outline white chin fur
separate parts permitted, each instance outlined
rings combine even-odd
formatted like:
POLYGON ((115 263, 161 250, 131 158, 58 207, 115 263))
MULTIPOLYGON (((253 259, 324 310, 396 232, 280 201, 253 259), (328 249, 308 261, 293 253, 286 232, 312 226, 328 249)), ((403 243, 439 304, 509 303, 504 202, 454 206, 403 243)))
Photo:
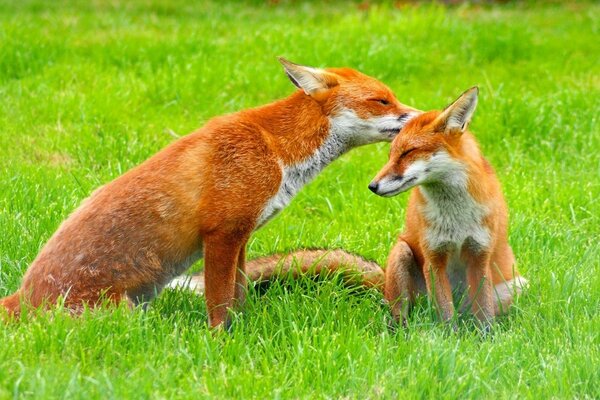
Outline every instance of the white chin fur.
POLYGON ((376 117, 365 119, 360 118, 352 109, 343 109, 331 118, 332 127, 340 132, 343 132, 343 136, 356 145, 361 145, 385 141, 388 142, 392 141, 408 120, 417 115, 419 113, 409 113, 406 118, 398 119, 397 115, 392 114, 385 116, 376 117))
POLYGON ((404 118, 400 119, 396 115, 392 115, 374 118, 370 119, 375 129, 381 136, 381 140, 387 141, 391 141, 397 136, 400 131, 409 120, 419 114, 415 112, 413 113, 408 113, 404 118))
POLYGON ((386 177, 379 182, 377 194, 384 197, 391 197, 408 190, 421 183, 426 175, 426 173, 428 162, 421 160, 417 160, 407 168, 402 179, 392 178, 386 177))
POLYGON ((392 197, 405 191, 414 186, 412 185, 406 185, 406 181, 403 179, 402 181, 393 179, 385 178, 380 181, 377 190, 377 194, 383 197, 392 197))

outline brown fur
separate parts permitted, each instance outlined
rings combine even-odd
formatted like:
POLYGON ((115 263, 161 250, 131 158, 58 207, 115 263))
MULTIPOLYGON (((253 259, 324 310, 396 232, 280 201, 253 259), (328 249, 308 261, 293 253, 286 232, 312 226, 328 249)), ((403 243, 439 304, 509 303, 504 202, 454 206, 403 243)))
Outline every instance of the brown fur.
MULTIPOLYGON (((394 319, 406 323, 409 307, 416 295, 424 293, 434 294, 442 319, 449 320, 453 317, 452 284, 449 278, 447 268, 450 257, 459 257, 466 266, 466 284, 472 310, 482 323, 488 324, 493 316, 506 312, 516 294, 520 292, 525 281, 516 270, 514 257, 507 239, 508 213, 499 183, 489 162, 482 155, 475 139, 470 133, 446 131, 446 116, 443 112, 432 111, 415 118, 408 123, 393 143, 389 162, 376 177, 375 182, 391 174, 402 176, 409 165, 420 158, 426 157, 442 147, 454 159, 465 165, 468 172, 468 191, 475 201, 486 206, 487 214, 480 223, 490 231, 491 240, 488 248, 475 248, 465 244, 456 255, 449 249, 431 249, 425 237, 425 231, 431 223, 423 210, 427 201, 418 187, 412 190, 408 205, 405 229, 390 253, 385 274, 378 265, 341 250, 301 250, 290 254, 269 256, 250 261, 247 266, 248 279, 255 281, 263 281, 286 273, 319 273, 323 271, 340 271, 346 274, 353 273, 365 285, 382 289, 391 309, 394 319), (407 149, 415 149, 406 155, 407 149)), ((199 292, 203 292, 203 274, 190 277, 187 282, 179 281, 174 286, 189 285, 199 292)))
POLYGON ((505 291, 518 292, 522 289, 515 280, 514 288, 507 286, 507 282, 519 277, 513 253, 507 239, 508 229, 508 211, 498 180, 491 166, 484 158, 474 137, 460 130, 447 131, 448 110, 458 104, 468 92, 442 112, 434 111, 423 114, 410 121, 393 142, 389 161, 377 175, 374 183, 388 176, 403 176, 408 167, 417 160, 427 157, 438 150, 443 149, 455 160, 466 166, 468 182, 467 191, 477 203, 485 206, 487 213, 480 223, 490 234, 489 246, 482 249, 466 241, 458 251, 452 248, 430 248, 425 231, 433 224, 424 210, 428 202, 419 187, 412 189, 408 205, 405 228, 388 259, 385 297, 392 305, 394 315, 405 320, 408 307, 416 293, 425 291, 434 294, 442 319, 448 321, 454 316, 452 288, 447 269, 451 257, 458 257, 466 266, 466 276, 469 301, 473 312, 482 323, 488 324, 495 315, 505 311, 512 301, 512 294, 505 291), (501 291, 506 296, 495 296, 494 289, 501 291), (407 149, 415 149, 407 154, 407 149))
MULTIPOLYGON (((136 304, 149 300, 167 283, 180 274, 204 252, 206 269, 206 298, 211 326, 217 326, 227 321, 227 309, 234 305, 234 298, 243 303, 245 247, 268 200, 278 191, 282 178, 282 166, 301 162, 310 156, 324 141, 329 133, 329 118, 343 107, 350 107, 357 115, 402 114, 413 110, 400 104, 389 89, 378 81, 351 69, 331 69, 326 72, 327 87, 310 95, 299 90, 287 98, 265 106, 215 118, 197 131, 176 141, 143 163, 97 190, 61 224, 26 272, 20 289, 13 295, 1 300, 0 305, 13 315, 19 315, 21 304, 35 307, 56 302, 62 296, 65 306, 76 311, 84 304, 95 306, 103 295, 113 302, 130 301, 136 304), (388 100, 387 106, 379 103, 372 98, 388 100)), ((298 68, 293 63, 281 61, 290 68, 298 68)))
MULTIPOLYGON (((246 277, 253 282, 266 282, 278 277, 286 276, 297 277, 301 275, 314 275, 334 273, 341 273, 349 283, 354 283, 373 288, 382 289, 384 285, 384 272, 376 262, 369 261, 358 255, 341 250, 314 249, 316 250, 298 250, 288 254, 277 254, 246 261, 246 277)), ((205 273, 200 273, 176 280, 169 286, 173 288, 182 287, 189 287, 199 294, 203 294, 205 290, 205 273)))
POLYGON ((375 263, 353 254, 340 250, 301 250, 285 255, 276 255, 259 258, 248 262, 248 278, 254 281, 261 281, 268 280, 272 277, 279 274, 297 276, 302 273, 312 272, 318 274, 325 272, 332 273, 339 272, 345 274, 351 280, 356 279, 366 287, 381 287, 383 283, 383 274, 381 268, 375 263))

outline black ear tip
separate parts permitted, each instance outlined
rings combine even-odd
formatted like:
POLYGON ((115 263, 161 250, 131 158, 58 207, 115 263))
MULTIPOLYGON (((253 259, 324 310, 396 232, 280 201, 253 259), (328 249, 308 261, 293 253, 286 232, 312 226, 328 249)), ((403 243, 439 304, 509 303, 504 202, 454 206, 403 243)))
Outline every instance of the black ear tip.
POLYGON ((276 56, 277 59, 283 67, 287 69, 289 67, 296 64, 286 59, 285 57, 281 56, 276 56))
POLYGON ((300 65, 289 60, 282 56, 277 56, 278 61, 286 68, 291 67, 295 67, 300 66, 300 65))

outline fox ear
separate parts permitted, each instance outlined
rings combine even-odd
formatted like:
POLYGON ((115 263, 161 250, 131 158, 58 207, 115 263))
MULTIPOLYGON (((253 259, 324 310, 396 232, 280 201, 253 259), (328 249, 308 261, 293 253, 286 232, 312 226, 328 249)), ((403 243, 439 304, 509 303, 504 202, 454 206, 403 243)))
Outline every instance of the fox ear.
POLYGON ((322 69, 299 65, 291 62, 282 57, 278 57, 278 59, 283 66, 288 77, 294 85, 303 90, 308 95, 312 96, 337 85, 338 83, 336 77, 332 74, 322 69))
POLYGON ((465 131, 471 119, 476 107, 478 99, 478 87, 476 86, 466 91, 456 100, 444 109, 440 115, 436 119, 435 127, 437 131, 443 131, 448 133, 453 132, 457 132, 461 133, 465 131))

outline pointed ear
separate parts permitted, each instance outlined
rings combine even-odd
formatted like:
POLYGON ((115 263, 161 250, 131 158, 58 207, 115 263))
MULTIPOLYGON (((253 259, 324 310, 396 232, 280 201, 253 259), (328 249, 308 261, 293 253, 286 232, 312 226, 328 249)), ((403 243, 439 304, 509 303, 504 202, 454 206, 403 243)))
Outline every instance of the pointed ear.
POLYGON ((338 81, 334 75, 322 69, 299 65, 291 62, 282 57, 278 57, 278 59, 283 66, 287 75, 294 85, 303 90, 308 95, 312 96, 326 90, 338 85, 338 81))
POLYGON ((476 107, 478 99, 478 87, 475 86, 465 92, 455 101, 444 109, 440 115, 436 119, 436 131, 443 131, 447 133, 454 132, 461 133, 465 131, 471 119, 476 107))

